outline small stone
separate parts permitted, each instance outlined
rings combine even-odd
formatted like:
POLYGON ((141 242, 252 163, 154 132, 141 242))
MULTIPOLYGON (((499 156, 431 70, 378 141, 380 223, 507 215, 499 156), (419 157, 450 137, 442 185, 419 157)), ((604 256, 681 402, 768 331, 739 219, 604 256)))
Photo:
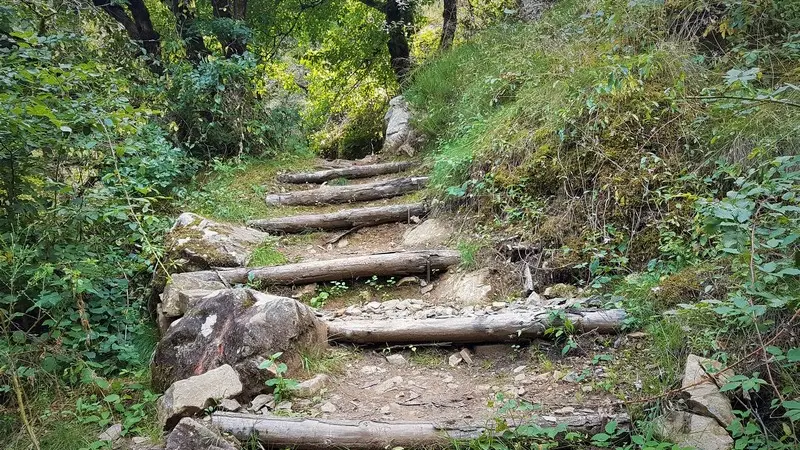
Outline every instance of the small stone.
POLYGON ((581 387, 581 391, 585 393, 588 393, 593 391, 593 387, 590 385, 585 385, 581 387))
POLYGON ((648 334, 644 332, 634 332, 626 334, 628 337, 634 339, 639 339, 644 338, 648 336, 648 334))
POLYGON ((261 409, 265 406, 270 403, 274 400, 274 396, 270 394, 260 394, 254 398, 251 402, 250 409, 255 412, 259 411, 261 409))
POLYGON ((577 382, 578 378, 578 377, 577 373, 573 372, 568 372, 562 379, 563 381, 572 383, 577 382))
POLYGON ((359 308, 354 306, 350 306, 345 310, 345 314, 350 315, 361 315, 363 311, 359 308))
POLYGON ((572 414, 576 411, 574 407, 567 406, 553 411, 553 414, 560 415, 567 415, 572 414))
POLYGON ((395 309, 398 304, 399 304, 399 300, 395 299, 391 299, 393 300, 388 300, 382 303, 382 307, 384 310, 388 310, 395 309))
POLYGON ((544 298, 539 294, 535 292, 531 292, 526 299, 527 304, 541 304, 544 302, 544 298))
POLYGON ((492 304, 491 306, 493 310, 499 310, 507 307, 507 303, 505 302, 492 302, 492 304))
POLYGON ((430 293, 433 290, 434 286, 433 284, 429 284, 425 286, 423 286, 420 290, 420 291, 423 295, 426 294, 430 293))
POLYGON ((396 376, 387 380, 374 387, 374 390, 380 393, 384 393, 390 390, 403 383, 403 378, 400 376, 396 376))
POLYGON ((544 381, 548 380, 552 378, 552 373, 551 373, 547 372, 549 373, 542 373, 537 375, 532 379, 535 381, 544 381))
POLYGON ((557 370, 555 370, 552 374, 553 379, 557 381, 561 380, 564 376, 564 375, 561 371, 557 370))
POLYGON ((396 309, 402 311, 406 310, 407 309, 411 306, 409 301, 407 300, 402 300, 396 305, 396 309))
POLYGON ((469 365, 473 365, 473 362, 470 351, 468 349, 464 348, 459 351, 459 353, 464 362, 465 362, 469 365))
POLYGON ((443 380, 445 383, 451 383, 454 379, 454 377, 452 375, 448 374, 443 378, 443 380))
POLYGON ((522 373, 515 375, 514 380, 517 382, 521 382, 525 380, 526 379, 526 375, 522 373))
POLYGON ((122 424, 117 423, 112 425, 104 431, 97 436, 97 441, 106 441, 113 442, 117 440, 121 437, 122 429, 122 424))
POLYGON ((274 408, 277 410, 287 411, 291 411, 293 404, 291 401, 284 401, 280 403, 274 408))
POLYGON ((222 399, 235 397, 242 393, 243 387, 238 374, 230 365, 226 364, 190 378, 177 381, 171 385, 157 403, 159 421, 165 429, 172 429, 184 417, 193 415, 222 399))
POLYGON ((524 365, 520 366, 519 366, 513 369, 513 373, 518 374, 516 373, 520 373, 526 369, 526 366, 524 365))
POLYGON ((448 362, 451 367, 455 367, 459 365, 463 360, 462 356, 458 353, 456 353, 451 355, 448 359, 448 362))
POLYGON ((363 366, 360 370, 361 373, 367 375, 371 375, 379 373, 382 373, 386 371, 385 369, 375 366, 363 366))
POLYGON ((324 413, 329 413, 327 414, 333 413, 337 411, 337 407, 333 404, 331 402, 327 402, 320 406, 320 411, 324 413))
POLYGON ((684 448, 691 448, 701 450, 727 450, 732 448, 734 443, 730 435, 715 419, 698 415, 683 411, 670 411, 655 421, 656 434, 684 448))
POLYGON ((372 310, 377 310, 381 309, 382 304, 381 303, 376 301, 372 301, 367 304, 367 307, 372 310))
POLYGON ((318 374, 310 379, 299 383, 292 391, 293 395, 303 398, 313 397, 319 393, 330 381, 330 377, 325 374, 318 374))
POLYGON ((417 284, 420 282, 419 278, 412 276, 402 277, 397 283, 396 286, 398 287, 402 286, 406 284, 417 284))
POLYGON ((520 396, 524 395, 526 392, 526 391, 523 387, 519 387, 516 392, 517 395, 520 396))
POLYGON ((391 407, 388 405, 387 405, 380 408, 380 413, 386 415, 390 414, 391 412, 391 407))
POLYGON ((336 245, 337 248, 344 248, 348 246, 349 245, 349 241, 345 238, 343 238, 339 240, 336 245))
POLYGON ((234 399, 224 399, 218 403, 218 407, 223 410, 228 411, 238 411, 241 407, 240 403, 234 399))
POLYGON ((483 384, 485 385, 479 385, 475 388, 479 391, 485 392, 490 390, 491 386, 489 385, 483 384))
POLYGON ((386 355, 386 359, 390 364, 398 366, 403 366, 407 364, 406 360, 402 354, 392 354, 387 356, 386 355))

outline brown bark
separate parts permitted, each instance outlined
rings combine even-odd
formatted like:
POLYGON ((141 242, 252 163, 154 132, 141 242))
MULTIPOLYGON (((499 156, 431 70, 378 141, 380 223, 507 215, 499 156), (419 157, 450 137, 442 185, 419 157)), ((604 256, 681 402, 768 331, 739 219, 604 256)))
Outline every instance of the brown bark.
MULTIPOLYGON (((379 344, 452 343, 456 344, 479 343, 500 343, 526 341, 544 336, 545 331, 552 325, 551 314, 553 310, 544 309, 537 311, 515 311, 481 316, 415 320, 409 319, 383 320, 363 320, 343 322, 329 322, 329 339, 334 341, 364 345, 369 344, 379 344)), ((567 319, 571 321, 578 330, 586 331, 595 330, 600 333, 615 333, 619 330, 626 315, 625 310, 580 310, 566 313, 567 319)))
MULTIPOLYGON (((272 448, 295 448, 301 450, 317 450, 336 448, 363 450, 395 448, 433 448, 452 447, 454 442, 467 442, 492 432, 481 425, 443 426, 430 422, 343 420, 332 420, 304 418, 267 417, 263 415, 217 412, 212 415, 213 425, 241 440, 246 440, 255 435, 260 442, 272 448)), ((630 420, 627 414, 606 415, 598 414, 587 414, 575 416, 557 417, 552 416, 536 417, 525 423, 543 427, 554 427, 559 424, 565 424, 568 432, 595 434, 602 431, 605 425, 612 420, 617 421, 617 428, 623 430, 629 428, 630 420)))
POLYGON ((304 183, 321 183, 335 179, 340 178, 356 179, 401 172, 413 167, 415 163, 409 162, 392 162, 388 163, 354 166, 350 167, 326 170, 308 173, 295 173, 285 174, 278 176, 278 180, 282 182, 299 184, 304 183))
POLYGON ((443 22, 442 31, 439 48, 440 51, 449 49, 451 46, 456 32, 457 24, 457 0, 443 0, 444 5, 443 16, 443 22))
POLYGON ((268 205, 305 205, 328 204, 368 201, 399 196, 422 189, 428 182, 428 177, 410 177, 377 182, 342 186, 325 186, 315 189, 267 195, 265 200, 268 205))
POLYGON ((298 285, 329 281, 355 279, 363 277, 386 276, 427 275, 435 271, 444 270, 460 262, 460 255, 457 250, 438 250, 395 252, 353 257, 256 268, 240 268, 216 271, 211 270, 174 274, 173 278, 186 276, 205 281, 221 281, 226 285, 245 284, 252 281, 270 285, 298 285))
POLYGON ((384 13, 386 26, 388 31, 388 38, 387 45, 390 56, 390 63, 398 82, 402 83, 405 79, 411 68, 410 49, 408 41, 413 27, 413 3, 410 1, 405 1, 400 3, 396 0, 358 0, 363 4, 384 13))
MULTIPOLYGON (((247 0, 211 0, 213 14, 216 19, 230 19, 243 22, 246 20, 247 4, 247 0)), ((242 55, 247 49, 247 43, 240 38, 228 34, 218 33, 217 37, 227 58, 237 55, 242 55)))
POLYGON ((176 29, 178 34, 184 42, 186 50, 186 56, 189 61, 196 63, 206 58, 209 53, 204 43, 202 34, 194 27, 196 19, 196 15, 194 1, 190 0, 165 0, 176 20, 176 29))
POLYGON ((408 222, 412 216, 422 217, 428 212, 427 206, 421 203, 373 207, 350 209, 327 214, 302 215, 271 219, 254 220, 247 222, 249 226, 271 233, 297 233, 316 230, 335 230, 378 225, 383 223, 402 222, 408 222))
POLYGON ((124 27, 130 39, 144 49, 147 64, 151 71, 158 75, 164 73, 160 61, 161 55, 160 36, 154 29, 148 10, 143 0, 128 0, 126 4, 128 11, 123 8, 120 3, 115 3, 111 0, 93 0, 93 4, 100 8, 124 27))

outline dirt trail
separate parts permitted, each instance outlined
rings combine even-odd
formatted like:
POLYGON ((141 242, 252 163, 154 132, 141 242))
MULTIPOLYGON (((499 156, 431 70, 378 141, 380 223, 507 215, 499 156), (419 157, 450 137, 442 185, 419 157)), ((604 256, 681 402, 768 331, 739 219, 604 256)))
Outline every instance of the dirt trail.
MULTIPOLYGON (((559 348, 547 341, 535 342, 530 346, 490 345, 467 347, 405 346, 394 348, 358 348, 339 346, 319 358, 331 377, 328 386, 311 398, 293 399, 291 409, 261 413, 363 420, 427 420, 450 424, 480 424, 490 422, 505 399, 521 400, 538 405, 535 414, 560 416, 584 413, 610 413, 615 399, 608 388, 610 375, 601 362, 614 357, 613 338, 600 338, 591 334, 579 339, 580 356, 561 358, 559 348), (467 356, 457 356, 462 349, 467 356)), ((319 312, 322 316, 339 320, 357 320, 366 316, 369 308, 377 308, 390 302, 410 305, 390 313, 388 317, 414 317, 414 311, 435 306, 445 315, 450 310, 462 310, 465 306, 440 301, 429 295, 428 282, 410 279, 397 286, 398 280, 362 280, 348 285, 348 292, 330 296, 319 312)), ((403 245, 403 235, 415 227, 416 223, 394 223, 358 229, 333 242, 343 231, 280 236, 275 247, 291 262, 326 260, 350 256, 413 249, 403 245)), ((421 195, 417 193, 391 199, 365 203, 297 208, 277 206, 274 216, 330 212, 352 207, 372 206, 417 201, 421 195)), ((415 174, 413 170, 405 173, 346 181, 347 184, 363 183, 415 174)), ((317 187, 313 185, 275 184, 276 192, 317 187)), ((306 300, 317 293, 297 287, 293 294, 306 300)), ((469 305, 470 311, 492 311, 493 305, 469 305)))

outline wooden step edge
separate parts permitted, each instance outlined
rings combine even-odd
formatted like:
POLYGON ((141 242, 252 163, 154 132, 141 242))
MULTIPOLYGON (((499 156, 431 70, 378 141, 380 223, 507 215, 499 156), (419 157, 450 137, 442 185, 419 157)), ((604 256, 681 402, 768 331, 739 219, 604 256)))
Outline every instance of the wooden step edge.
MULTIPOLYGON (((269 447, 314 450, 341 448, 356 450, 385 449, 398 447, 409 448, 425 448, 450 446, 456 442, 465 442, 477 439, 491 432, 484 424, 466 425, 452 425, 438 424, 433 421, 402 421, 327 419, 307 417, 280 417, 238 413, 214 412, 211 417, 212 425, 242 441, 246 441, 254 437, 269 447)), ((565 432, 576 432, 590 435, 602 432, 607 423, 615 420, 618 430, 628 430, 630 426, 630 417, 623 412, 614 414, 589 414, 566 416, 534 416, 530 421, 511 424, 512 429, 524 425, 533 425, 544 428, 565 427, 554 439, 563 438, 565 432)))
POLYGON ((315 189, 294 191, 275 194, 267 194, 264 198, 268 206, 308 206, 360 202, 376 200, 400 196, 423 189, 428 183, 429 177, 405 177, 369 183, 338 186, 323 186, 315 189))
POLYGON ((362 165, 356 165, 348 167, 329 169, 311 172, 293 173, 287 173, 278 175, 277 179, 279 182, 296 184, 311 183, 317 184, 339 178, 354 179, 397 173, 407 170, 415 166, 416 163, 408 161, 402 162, 393 162, 362 165))
POLYGON ((580 332, 595 331, 602 334, 614 334, 620 331, 628 314, 623 309, 600 309, 566 310, 554 308, 543 308, 531 310, 518 310, 494 314, 454 317, 420 319, 406 318, 402 319, 334 320, 326 321, 329 340, 333 342, 360 345, 404 345, 442 343, 453 344, 483 344, 524 342, 539 338, 545 337, 546 331, 554 325, 553 312, 561 314, 580 332))
POLYGON ((424 203, 411 203, 383 206, 351 208, 330 213, 298 215, 267 219, 256 219, 247 221, 247 225, 265 232, 279 234, 287 234, 321 230, 325 231, 374 226, 386 223, 399 222, 411 222, 413 217, 419 218, 428 214, 430 208, 424 203))

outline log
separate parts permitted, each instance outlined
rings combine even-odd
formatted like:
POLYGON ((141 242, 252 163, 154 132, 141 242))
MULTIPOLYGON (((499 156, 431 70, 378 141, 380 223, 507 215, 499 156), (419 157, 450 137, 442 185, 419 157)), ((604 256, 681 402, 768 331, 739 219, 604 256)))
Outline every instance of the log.
MULTIPOLYGON (((542 309, 534 311, 514 311, 470 317, 453 317, 416 320, 412 319, 337 321, 328 322, 329 341, 366 345, 431 343, 442 342, 456 344, 485 343, 504 343, 526 341, 544 336, 545 331, 551 326, 551 314, 556 309, 542 309)), ((620 309, 604 310, 591 310, 590 309, 565 312, 566 318, 572 322, 579 331, 595 330, 605 334, 619 332, 626 315, 625 311, 620 309)))
POLYGON ((315 189, 275 194, 268 194, 265 199, 268 205, 305 205, 330 204, 367 201, 393 197, 402 195, 422 189, 428 183, 428 177, 410 177, 370 183, 340 186, 325 186, 315 189))
POLYGON ((397 173, 404 171, 414 166, 414 162, 391 162, 379 164, 361 165, 319 171, 306 173, 293 173, 283 174, 278 176, 278 181, 286 183, 302 184, 303 183, 323 183, 334 179, 341 178, 355 179, 356 178, 366 178, 374 176, 397 173))
POLYGON ((173 275, 173 277, 190 276, 202 281, 220 281, 226 285, 243 284, 253 281, 268 285, 297 285, 374 276, 393 276, 426 275, 432 271, 443 270, 460 262, 460 255, 458 251, 444 249, 435 250, 395 252, 326 260, 256 268, 241 268, 222 270, 207 270, 173 275))
POLYGON ((348 229, 358 227, 373 226, 386 223, 397 222, 408 222, 412 216, 423 217, 428 211, 427 205, 421 203, 349 209, 327 214, 300 215, 271 219, 252 220, 247 222, 248 226, 270 233, 298 233, 306 231, 348 229))
MULTIPOLYGON (((317 450, 338 448, 356 450, 386 449, 399 447, 410 448, 452 447, 453 443, 470 441, 492 432, 481 425, 447 426, 438 425, 432 422, 347 420, 335 420, 308 418, 293 418, 222 412, 214 412, 212 416, 212 425, 244 442, 254 436, 268 448, 290 448, 302 450, 317 450)), ((543 427, 554 427, 559 424, 565 424, 568 432, 595 434, 602 431, 605 424, 612 420, 616 420, 618 429, 628 429, 630 420, 627 414, 622 413, 614 415, 590 414, 564 417, 546 416, 532 418, 527 424, 543 427)))

